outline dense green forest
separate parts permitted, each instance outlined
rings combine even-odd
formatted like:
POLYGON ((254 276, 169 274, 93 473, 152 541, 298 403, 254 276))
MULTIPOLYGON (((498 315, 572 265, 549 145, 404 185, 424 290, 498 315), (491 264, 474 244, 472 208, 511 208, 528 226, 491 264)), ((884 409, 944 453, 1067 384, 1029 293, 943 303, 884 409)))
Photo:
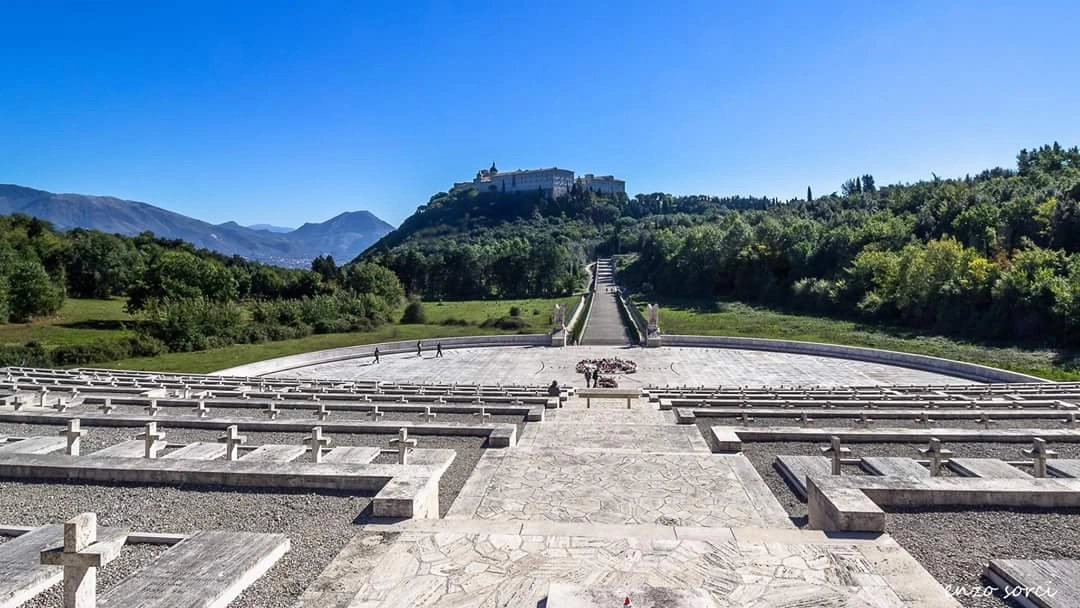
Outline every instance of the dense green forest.
POLYGON ((66 297, 87 298, 127 297, 127 309, 131 313, 134 336, 48 349, 34 343, 0 349, 0 365, 65 365, 153 355, 169 351, 189 351, 235 343, 296 338, 315 333, 370 330, 390 320, 405 295, 394 273, 374 264, 362 263, 340 269, 328 256, 315 259, 310 270, 289 270, 195 249, 185 242, 156 239, 151 234, 127 237, 86 230, 56 231, 48 223, 22 215, 0 217, 0 322, 25 322, 57 312, 66 297))
POLYGON ((727 297, 776 304, 823 314, 859 316, 962 336, 1075 346, 1080 344, 1080 150, 1053 145, 1019 153, 1016 170, 995 169, 960 179, 935 179, 878 188, 869 174, 844 183, 841 193, 768 209, 724 214, 713 221, 695 226, 657 230, 641 227, 634 248, 640 254, 626 273, 640 291, 665 295, 727 297))
POLYGON ((537 193, 508 194, 471 189, 435 195, 400 226, 357 258, 376 262, 396 272, 408 291, 430 299, 545 297, 567 294, 585 283, 585 261, 599 255, 633 250, 638 244, 638 230, 689 227, 716 218, 720 213, 734 209, 765 209, 779 204, 776 200, 734 197, 676 197, 664 194, 602 196, 592 192, 575 190, 567 196, 551 199, 537 193))

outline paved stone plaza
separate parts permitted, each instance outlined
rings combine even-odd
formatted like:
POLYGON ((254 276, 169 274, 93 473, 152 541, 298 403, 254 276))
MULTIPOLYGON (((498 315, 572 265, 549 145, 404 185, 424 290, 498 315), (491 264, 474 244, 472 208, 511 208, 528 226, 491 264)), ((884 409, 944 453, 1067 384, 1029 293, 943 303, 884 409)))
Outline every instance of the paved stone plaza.
POLYGON ((368 358, 332 362, 281 372, 282 377, 311 377, 358 380, 458 383, 548 384, 553 380, 572 386, 584 386, 583 376, 575 371, 576 364, 583 359, 620 357, 638 362, 637 374, 617 376, 620 386, 630 387, 676 385, 694 386, 739 385, 762 386, 818 385, 827 386, 896 384, 938 384, 958 381, 953 377, 905 368, 834 358, 747 350, 690 348, 648 348, 600 346, 579 346, 566 348, 522 347, 447 349, 443 358, 435 358, 432 351, 419 358, 414 353, 383 356, 377 366, 368 358))

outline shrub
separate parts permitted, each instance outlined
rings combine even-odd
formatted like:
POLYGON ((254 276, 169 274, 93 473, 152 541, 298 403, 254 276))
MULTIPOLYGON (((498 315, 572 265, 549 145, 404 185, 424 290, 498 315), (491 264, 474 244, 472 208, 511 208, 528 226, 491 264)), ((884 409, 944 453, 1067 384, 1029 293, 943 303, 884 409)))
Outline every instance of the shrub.
POLYGON ((487 318, 480 326, 486 328, 493 327, 505 330, 520 330, 528 327, 527 321, 518 317, 507 316, 499 318, 487 318))
POLYGON ((418 300, 412 300, 407 306, 401 319, 401 324, 423 324, 427 323, 426 313, 422 303, 418 300))
POLYGON ((54 284, 43 266, 35 260, 24 259, 15 263, 8 278, 7 295, 7 314, 13 322, 30 322, 34 317, 54 314, 60 307, 65 299, 62 290, 54 284))
POLYGON ((509 313, 510 317, 520 317, 521 312, 521 308, 520 307, 515 305, 516 306, 511 306, 509 313))

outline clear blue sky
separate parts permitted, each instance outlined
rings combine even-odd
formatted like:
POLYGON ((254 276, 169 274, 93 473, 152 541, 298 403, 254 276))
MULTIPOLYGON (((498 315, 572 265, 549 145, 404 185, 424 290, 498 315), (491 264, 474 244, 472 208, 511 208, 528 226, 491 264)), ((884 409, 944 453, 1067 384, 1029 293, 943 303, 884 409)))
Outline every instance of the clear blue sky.
POLYGON ((514 2, 472 3, 464 9, 456 2, 324 2, 182 3, 6 0, 0 4, 0 180, 54 191, 105 194, 145 201, 210 221, 263 222, 294 226, 363 207, 396 224, 433 194, 496 160, 501 170, 554 165, 626 178, 630 192, 761 194, 786 198, 835 191, 850 176, 871 171, 881 184, 1013 165, 1017 150, 1057 140, 1066 145, 1080 144, 1080 5, 1074 2, 923 1, 810 3, 514 2))

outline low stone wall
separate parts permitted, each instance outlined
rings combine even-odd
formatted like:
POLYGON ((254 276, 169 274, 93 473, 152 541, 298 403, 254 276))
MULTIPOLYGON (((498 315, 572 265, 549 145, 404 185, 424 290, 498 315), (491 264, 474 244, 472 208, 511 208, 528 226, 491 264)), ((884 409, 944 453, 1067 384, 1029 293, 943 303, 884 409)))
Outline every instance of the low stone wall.
MULTIPOLYGON (((358 358, 371 357, 374 350, 378 346, 381 355, 415 352, 416 340, 408 340, 364 345, 316 351, 261 361, 214 372, 212 375, 259 376, 315 365, 358 358)), ((422 340, 425 350, 433 350, 440 341, 444 349, 484 347, 521 346, 551 346, 551 336, 547 334, 523 334, 519 335, 500 335, 436 338, 422 340)))
POLYGON ((798 341, 739 337, 709 336, 693 336, 664 334, 663 345, 673 347, 699 347, 756 350, 841 358, 904 367, 948 375, 975 381, 991 383, 1050 382, 1042 378, 981 365, 923 355, 877 349, 798 341))

